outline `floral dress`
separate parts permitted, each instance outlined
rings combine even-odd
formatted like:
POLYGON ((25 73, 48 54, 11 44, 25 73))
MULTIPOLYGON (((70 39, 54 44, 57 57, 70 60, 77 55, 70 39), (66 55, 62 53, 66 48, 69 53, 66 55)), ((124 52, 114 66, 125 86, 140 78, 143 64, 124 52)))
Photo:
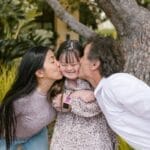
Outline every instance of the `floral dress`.
MULTIPOLYGON (((79 98, 78 98, 71 100, 71 104, 72 108, 71 112, 58 112, 53 134, 50 147, 50 150, 112 150, 117 149, 117 145, 116 136, 115 134, 109 127, 106 120, 97 103, 96 100, 92 102, 88 103, 79 98)), ((68 92, 68 90, 74 91, 79 90, 86 89, 91 90, 91 88, 89 84, 85 81, 78 79, 77 84, 77 86, 72 88, 73 89, 68 88, 67 82, 65 82, 65 92, 68 92)))

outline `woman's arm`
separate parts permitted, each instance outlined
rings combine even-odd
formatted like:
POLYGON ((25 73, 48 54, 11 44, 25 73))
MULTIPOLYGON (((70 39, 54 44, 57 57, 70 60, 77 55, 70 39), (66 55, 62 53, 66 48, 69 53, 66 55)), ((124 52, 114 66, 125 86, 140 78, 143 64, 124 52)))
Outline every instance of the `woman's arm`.
POLYGON ((62 112, 62 94, 59 94, 55 96, 52 101, 52 105, 55 110, 60 112, 61 110, 62 112))

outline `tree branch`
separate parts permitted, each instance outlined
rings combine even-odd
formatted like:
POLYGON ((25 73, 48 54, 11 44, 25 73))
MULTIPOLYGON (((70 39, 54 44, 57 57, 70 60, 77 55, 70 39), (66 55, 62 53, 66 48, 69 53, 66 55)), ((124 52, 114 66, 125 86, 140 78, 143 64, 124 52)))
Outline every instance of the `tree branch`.
POLYGON ((79 22, 63 8, 58 1, 59 0, 46 0, 47 2, 52 8, 57 16, 58 17, 70 27, 75 31, 86 38, 88 38, 95 35, 97 34, 86 26, 79 22))

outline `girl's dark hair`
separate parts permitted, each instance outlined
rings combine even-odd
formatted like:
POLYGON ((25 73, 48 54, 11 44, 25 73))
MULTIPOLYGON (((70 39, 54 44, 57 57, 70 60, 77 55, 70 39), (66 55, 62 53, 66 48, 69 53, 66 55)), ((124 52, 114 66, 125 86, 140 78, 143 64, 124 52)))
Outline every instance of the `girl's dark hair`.
POLYGON ((34 47, 27 51, 23 57, 19 67, 18 70, 18 74, 17 72, 16 78, 13 84, 10 89, 6 94, 0 106, 0 138, 3 138, 3 136, 6 140, 6 145, 7 149, 9 149, 11 144, 15 137, 15 130, 17 122, 16 119, 14 107, 13 105, 14 101, 18 100, 18 99, 27 95, 31 93, 37 86, 37 79, 35 75, 35 72, 39 69, 43 67, 44 61, 47 53, 49 49, 48 47, 36 46, 38 47, 34 47))
POLYGON ((101 63, 99 70, 100 74, 105 77, 107 77, 113 74, 114 73, 121 72, 123 71, 125 62, 123 54, 120 49, 119 49, 116 41, 109 37, 102 37, 97 36, 89 38, 84 46, 84 47, 89 44, 91 44, 90 51, 88 57, 89 60, 99 60, 101 63))
MULTIPOLYGON (((75 40, 68 40, 63 42, 62 42, 59 47, 57 51, 56 52, 56 59, 59 61, 60 60, 62 55, 66 55, 65 56, 66 63, 72 63, 73 59, 72 60, 72 56, 76 56, 75 57, 79 62, 80 57, 84 56, 83 55, 83 48, 81 44, 80 45, 79 41, 75 40)), ((63 92, 64 82, 65 78, 64 78, 60 80, 55 82, 51 89, 50 88, 49 94, 49 98, 52 99, 58 94, 63 92)))
POLYGON ((79 61, 79 58, 83 56, 83 49, 80 43, 78 42, 80 41, 74 40, 69 40, 65 41, 62 43, 61 44, 57 51, 56 52, 56 59, 59 60, 60 60, 61 56, 64 55, 65 55, 66 63, 68 63, 72 62, 72 56, 73 54, 78 61, 79 61))

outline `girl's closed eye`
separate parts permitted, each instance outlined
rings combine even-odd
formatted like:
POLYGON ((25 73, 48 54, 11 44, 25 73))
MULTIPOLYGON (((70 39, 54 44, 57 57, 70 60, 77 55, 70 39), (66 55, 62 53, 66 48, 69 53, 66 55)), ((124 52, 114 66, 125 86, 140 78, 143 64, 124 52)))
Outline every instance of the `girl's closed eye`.
POLYGON ((64 67, 68 65, 65 63, 60 63, 62 67, 63 65, 64 67))
POLYGON ((75 66, 80 64, 79 63, 72 63, 71 66, 75 66))

